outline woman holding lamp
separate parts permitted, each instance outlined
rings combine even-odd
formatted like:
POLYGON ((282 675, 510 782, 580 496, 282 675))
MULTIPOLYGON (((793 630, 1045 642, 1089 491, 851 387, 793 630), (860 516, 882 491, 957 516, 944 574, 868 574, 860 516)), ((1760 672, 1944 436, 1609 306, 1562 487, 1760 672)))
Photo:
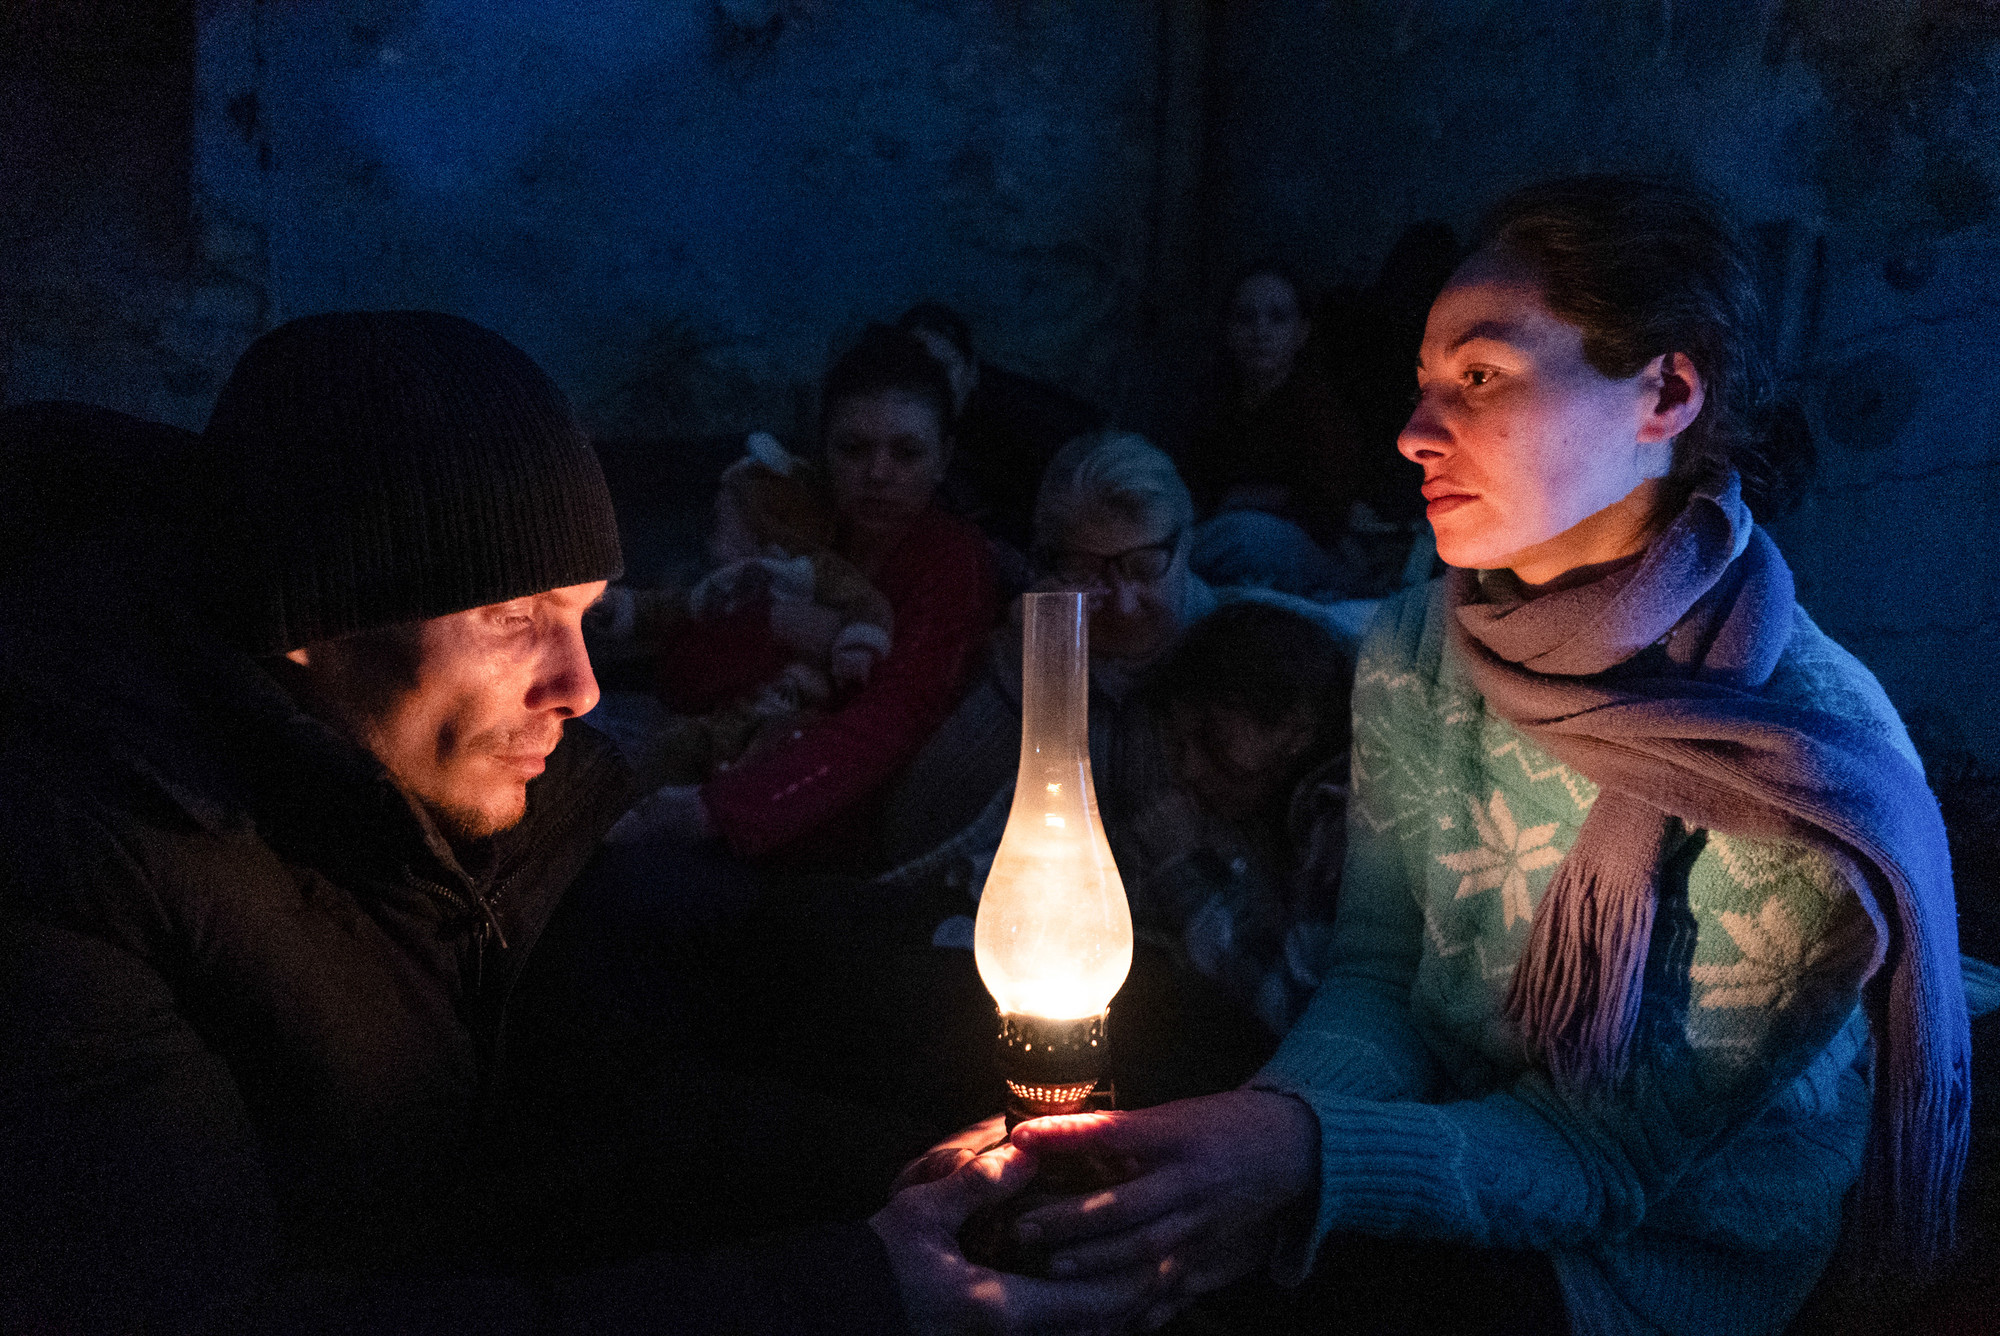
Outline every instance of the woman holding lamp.
POLYGON ((1851 1186, 1859 1242, 1874 1259, 1924 1266, 1947 1247, 1967 1136, 1969 1046, 1945 834, 1905 731, 1873 677, 1797 608, 1788 567, 1745 505, 1772 410, 1748 259, 1715 208, 1694 192, 1654 181, 1600 176, 1531 187, 1504 200, 1429 315, 1402 453, 1418 464, 1447 577, 1385 608, 1358 665, 1350 849, 1327 982, 1271 1063, 1242 1090, 1148 1110, 1028 1122, 1014 1136, 1025 1152, 1108 1151, 1139 1166, 1126 1185, 1030 1212, 1017 1227, 1071 1277, 1160 1258, 1178 1289, 1150 1318, 1264 1265, 1294 1283, 1316 1269, 1314 1300, 1353 1331, 1440 1320, 1454 1330, 1758 1332, 1781 1330, 1832 1257, 1851 1186))

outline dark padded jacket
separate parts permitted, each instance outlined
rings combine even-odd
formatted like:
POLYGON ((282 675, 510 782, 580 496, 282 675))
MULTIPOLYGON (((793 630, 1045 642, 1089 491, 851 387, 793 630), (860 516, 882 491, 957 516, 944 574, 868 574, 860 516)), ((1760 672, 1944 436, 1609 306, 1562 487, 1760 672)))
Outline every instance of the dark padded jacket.
POLYGON ((513 996, 566 891, 629 796, 627 772, 599 737, 575 721, 530 792, 526 819, 466 864, 369 755, 299 709, 261 665, 226 648, 168 598, 110 596, 113 605, 62 599, 52 619, 13 595, 1 609, 0 749, 0 1331, 878 1331, 902 1326, 880 1241, 863 1224, 825 1224, 760 1244, 727 1219, 731 1164, 760 1165, 818 1132, 675 1051, 670 1034, 577 1031, 528 1060, 517 1052, 513 996), (74 632, 86 621, 118 630, 93 648, 74 632))

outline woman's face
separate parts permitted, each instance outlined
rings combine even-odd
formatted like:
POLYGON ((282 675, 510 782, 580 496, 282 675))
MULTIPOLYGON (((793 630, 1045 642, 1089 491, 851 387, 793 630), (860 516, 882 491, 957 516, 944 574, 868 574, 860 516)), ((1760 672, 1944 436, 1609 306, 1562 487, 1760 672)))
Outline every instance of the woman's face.
POLYGON ((1186 535, 1159 524, 1142 523, 1114 510, 1099 508, 1082 512, 1053 547, 1039 555, 1051 578, 1045 587, 1079 589, 1088 593, 1090 657, 1144 662, 1175 644, 1184 628, 1189 585, 1186 535))
POLYGON ((836 510, 855 534, 878 538, 895 536, 930 505, 943 478, 949 450, 936 409, 928 399, 892 389, 876 394, 839 400, 828 409, 825 436, 829 477, 836 510))
POLYGON ((1234 292, 1225 323, 1225 344, 1239 371, 1253 382, 1276 383, 1290 374, 1311 330, 1298 296, 1288 281, 1276 274, 1258 273, 1245 278, 1234 292))
POLYGON ((1685 356, 1677 356, 1670 375, 1659 358, 1631 379, 1613 380, 1594 369, 1583 356, 1581 331, 1547 311, 1538 283, 1518 265, 1486 251, 1464 264, 1432 306, 1419 353, 1417 407, 1397 440, 1400 452, 1424 469, 1423 493, 1441 557, 1452 566, 1512 570, 1528 584, 1541 584, 1575 568, 1638 552, 1650 535, 1658 483, 1670 468, 1673 437, 1700 411, 1701 386, 1685 356))

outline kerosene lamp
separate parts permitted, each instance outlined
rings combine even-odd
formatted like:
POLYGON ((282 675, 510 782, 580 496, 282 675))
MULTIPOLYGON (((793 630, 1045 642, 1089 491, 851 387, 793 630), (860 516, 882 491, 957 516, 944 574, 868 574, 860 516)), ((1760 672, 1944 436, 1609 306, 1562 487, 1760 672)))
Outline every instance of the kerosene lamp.
POLYGON ((1009 1122, 1083 1109, 1104 1073, 1108 1050, 1106 1011, 1130 970, 1134 937, 1124 889, 1101 824, 1093 784, 1088 742, 1088 625, 1085 595, 1071 591, 1023 595, 1022 738, 1018 780, 1007 824, 980 897, 974 936, 975 964, 999 1011, 998 1062, 1010 1093, 1009 1122))

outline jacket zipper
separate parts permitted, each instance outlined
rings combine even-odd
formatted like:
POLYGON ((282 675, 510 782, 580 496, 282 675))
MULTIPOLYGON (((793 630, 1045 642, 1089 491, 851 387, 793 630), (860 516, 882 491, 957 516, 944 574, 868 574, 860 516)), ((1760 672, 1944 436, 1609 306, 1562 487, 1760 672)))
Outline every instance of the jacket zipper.
POLYGON ((474 952, 472 988, 475 994, 483 988, 483 973, 484 957, 489 940, 497 941, 501 950, 508 950, 508 943, 497 912, 498 887, 491 896, 475 892, 469 897, 439 882, 418 877, 418 884, 435 893, 462 914, 470 916, 476 908, 481 918, 474 930, 473 942, 474 952))

